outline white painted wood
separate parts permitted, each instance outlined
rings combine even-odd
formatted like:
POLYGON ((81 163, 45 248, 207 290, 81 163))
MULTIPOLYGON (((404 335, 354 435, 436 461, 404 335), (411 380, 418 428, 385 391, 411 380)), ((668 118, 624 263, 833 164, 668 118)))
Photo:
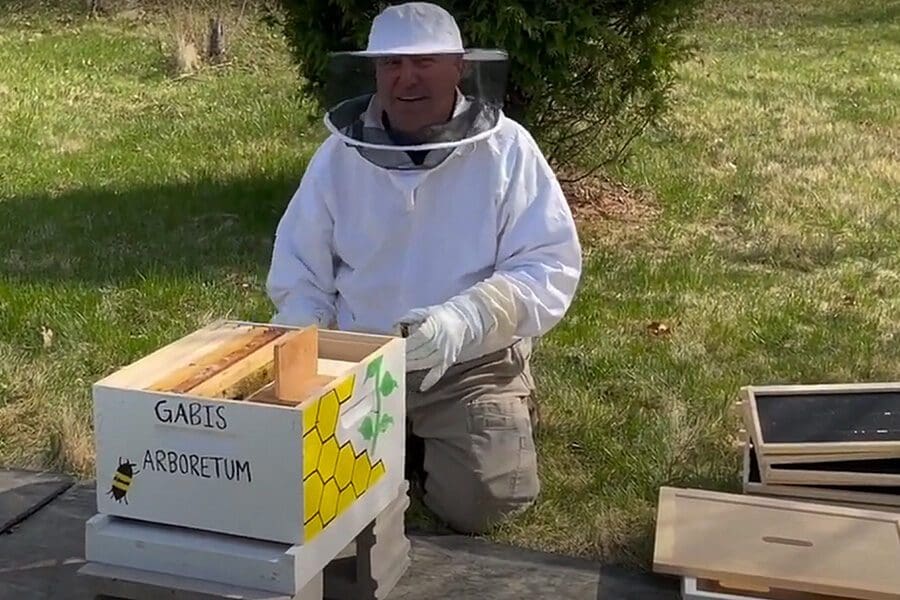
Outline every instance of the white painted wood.
MULTIPOLYGON (((202 535, 225 534, 289 545, 295 591, 303 588, 397 497, 403 477, 405 454, 405 339, 320 331, 319 366, 336 378, 298 406, 236 401, 126 387, 149 377, 128 369, 129 377, 112 376, 93 386, 97 465, 97 506, 102 514, 191 529, 202 535), (375 484, 370 470, 359 492, 334 502, 339 470, 346 476, 346 460, 323 465, 326 441, 334 457, 339 447, 342 457, 358 462, 363 452, 368 463, 384 470, 375 484), (310 464, 323 483, 316 495, 308 494, 325 525, 314 529, 307 522, 304 489, 310 464), (114 486, 114 477, 125 460, 132 465, 133 476, 125 494, 114 486), (306 460, 303 441, 310 425, 321 435, 322 445, 306 460), (224 460, 238 461, 243 470, 225 469, 224 460), (393 383, 375 390, 388 372, 393 383), (376 378, 370 366, 380 359, 382 366, 376 378), (327 399, 332 408, 319 414, 327 399), (338 409, 333 399, 342 394, 338 409), (330 496, 323 491, 330 484, 330 496)), ((147 569, 147 560, 160 562, 159 570, 176 575, 184 549, 174 552, 172 542, 157 541, 153 559, 141 558, 147 551, 121 536, 95 537, 92 551, 100 562, 147 569)), ((186 335, 191 344, 171 344, 168 351, 143 365, 156 368, 163 356, 174 357, 188 346, 192 357, 216 350, 216 330, 238 331, 258 323, 226 322, 204 330, 204 336, 186 335)), ((187 566, 197 560, 211 563, 205 568, 241 572, 221 564, 213 553, 210 558, 184 560, 187 566)))
POLYGON ((356 367, 357 363, 350 361, 320 358, 319 357, 317 370, 319 375, 338 376, 344 375, 356 367))
POLYGON ((383 460, 386 472, 380 481, 320 532, 311 541, 293 547, 290 551, 296 558, 297 572, 295 576, 298 585, 304 585, 313 574, 321 570, 350 543, 396 498, 404 479, 406 398, 405 377, 398 375, 405 373, 405 342, 398 338, 388 342, 381 350, 384 372, 390 372, 398 387, 394 392, 382 398, 381 413, 391 417, 393 423, 378 438, 375 444, 361 435, 359 425, 366 416, 374 416, 372 412, 375 408, 374 379, 365 380, 368 364, 361 364, 354 372, 356 383, 352 398, 343 405, 336 434, 339 443, 351 442, 356 449, 366 449, 373 464, 383 460))
POLYGON ((301 543, 303 527, 301 413, 286 407, 210 399, 160 392, 115 389, 99 386, 94 386, 94 419, 97 460, 97 507, 102 513, 287 543, 301 543), (136 472, 125 496, 119 500, 110 495, 120 460, 131 461, 136 472), (197 425, 168 422, 180 415, 191 416, 195 410, 197 425))
POLYGON ((97 514, 87 521, 85 529, 85 557, 88 561, 112 566, 132 568, 145 571, 291 595, 297 591, 294 580, 295 568, 293 556, 288 545, 178 527, 160 525, 97 514))
POLYGON ((203 600, 297 600, 297 597, 278 593, 239 587, 207 581, 152 572, 134 568, 120 567, 98 563, 88 563, 76 571, 78 575, 94 578, 94 591, 109 598, 132 600, 203 600))
POLYGON ((309 544, 295 545, 288 551, 295 556, 295 581, 302 586, 309 582, 314 574, 324 569, 327 564, 345 548, 349 540, 354 539, 368 523, 367 520, 370 510, 383 511, 396 496, 403 471, 396 472, 390 473, 373 489, 369 490, 369 496, 365 503, 357 503, 350 507, 345 515, 331 527, 327 527, 309 544))
POLYGON ((321 570, 319 573, 315 574, 311 580, 307 582, 301 590, 299 590, 292 600, 323 600, 324 596, 324 574, 321 570))

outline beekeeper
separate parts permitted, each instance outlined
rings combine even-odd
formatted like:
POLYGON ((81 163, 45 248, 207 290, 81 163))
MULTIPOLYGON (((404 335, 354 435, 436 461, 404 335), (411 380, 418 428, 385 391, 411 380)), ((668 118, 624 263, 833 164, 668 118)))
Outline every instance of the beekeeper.
POLYGON ((502 113, 508 62, 502 51, 465 50, 455 18, 434 4, 414 2, 387 8, 373 20, 366 51, 334 53, 326 91, 331 107, 324 120, 331 135, 316 151, 277 228, 267 290, 276 308, 275 323, 397 335, 406 327, 408 420, 413 435, 424 443, 424 503, 451 527, 462 532, 478 532, 532 504, 540 490, 528 401, 534 388, 530 370, 531 339, 546 333, 561 320, 572 302, 581 272, 581 251, 571 213, 553 172, 529 132, 502 113))

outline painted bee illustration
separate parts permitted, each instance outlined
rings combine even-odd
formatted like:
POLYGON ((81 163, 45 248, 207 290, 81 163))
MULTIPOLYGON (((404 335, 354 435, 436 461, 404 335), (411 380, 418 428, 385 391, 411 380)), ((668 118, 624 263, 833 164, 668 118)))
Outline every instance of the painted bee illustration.
POLYGON ((117 502, 125 501, 126 505, 128 503, 126 495, 129 489, 133 476, 139 472, 132 469, 137 465, 121 457, 119 459, 119 465, 114 474, 112 484, 107 494, 115 498, 117 502))

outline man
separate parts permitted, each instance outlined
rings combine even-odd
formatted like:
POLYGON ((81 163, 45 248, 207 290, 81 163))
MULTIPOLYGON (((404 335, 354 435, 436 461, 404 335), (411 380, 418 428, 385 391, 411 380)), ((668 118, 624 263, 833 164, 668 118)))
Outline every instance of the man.
POLYGON ((561 320, 571 304, 581 273, 580 247, 572 217, 555 176, 528 131, 501 113, 507 62, 502 52, 465 51, 455 19, 443 9, 429 3, 411 3, 387 8, 373 21, 367 50, 333 55, 331 93, 336 101, 324 120, 332 134, 316 152, 278 227, 268 284, 278 323, 392 334, 407 331, 407 407, 412 433, 424 442, 424 503, 456 531, 477 533, 532 504, 540 490, 528 401, 534 387, 530 371, 530 339, 545 334, 561 320))

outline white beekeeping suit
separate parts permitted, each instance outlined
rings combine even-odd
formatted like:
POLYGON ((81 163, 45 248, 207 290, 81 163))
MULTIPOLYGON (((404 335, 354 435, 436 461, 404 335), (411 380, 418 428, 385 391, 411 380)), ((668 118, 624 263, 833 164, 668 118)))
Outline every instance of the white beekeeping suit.
MULTIPOLYGON (((559 322, 571 304, 581 273, 581 252, 571 213, 555 176, 531 135, 501 112, 507 63, 502 51, 465 51, 454 21, 425 3, 411 3, 376 18, 366 51, 335 54, 332 61, 334 106, 324 120, 332 134, 314 155, 278 226, 267 288, 276 309, 274 322, 380 333, 397 333, 400 324, 409 324, 407 369, 429 369, 421 389, 432 387, 451 365, 474 359, 527 338, 543 335, 559 322), (377 68, 392 69, 392 56, 427 56, 460 55, 463 65, 448 121, 408 136, 392 129, 381 106, 388 102, 372 90, 377 68)), ((424 106, 426 93, 396 97, 402 108, 424 106)))

